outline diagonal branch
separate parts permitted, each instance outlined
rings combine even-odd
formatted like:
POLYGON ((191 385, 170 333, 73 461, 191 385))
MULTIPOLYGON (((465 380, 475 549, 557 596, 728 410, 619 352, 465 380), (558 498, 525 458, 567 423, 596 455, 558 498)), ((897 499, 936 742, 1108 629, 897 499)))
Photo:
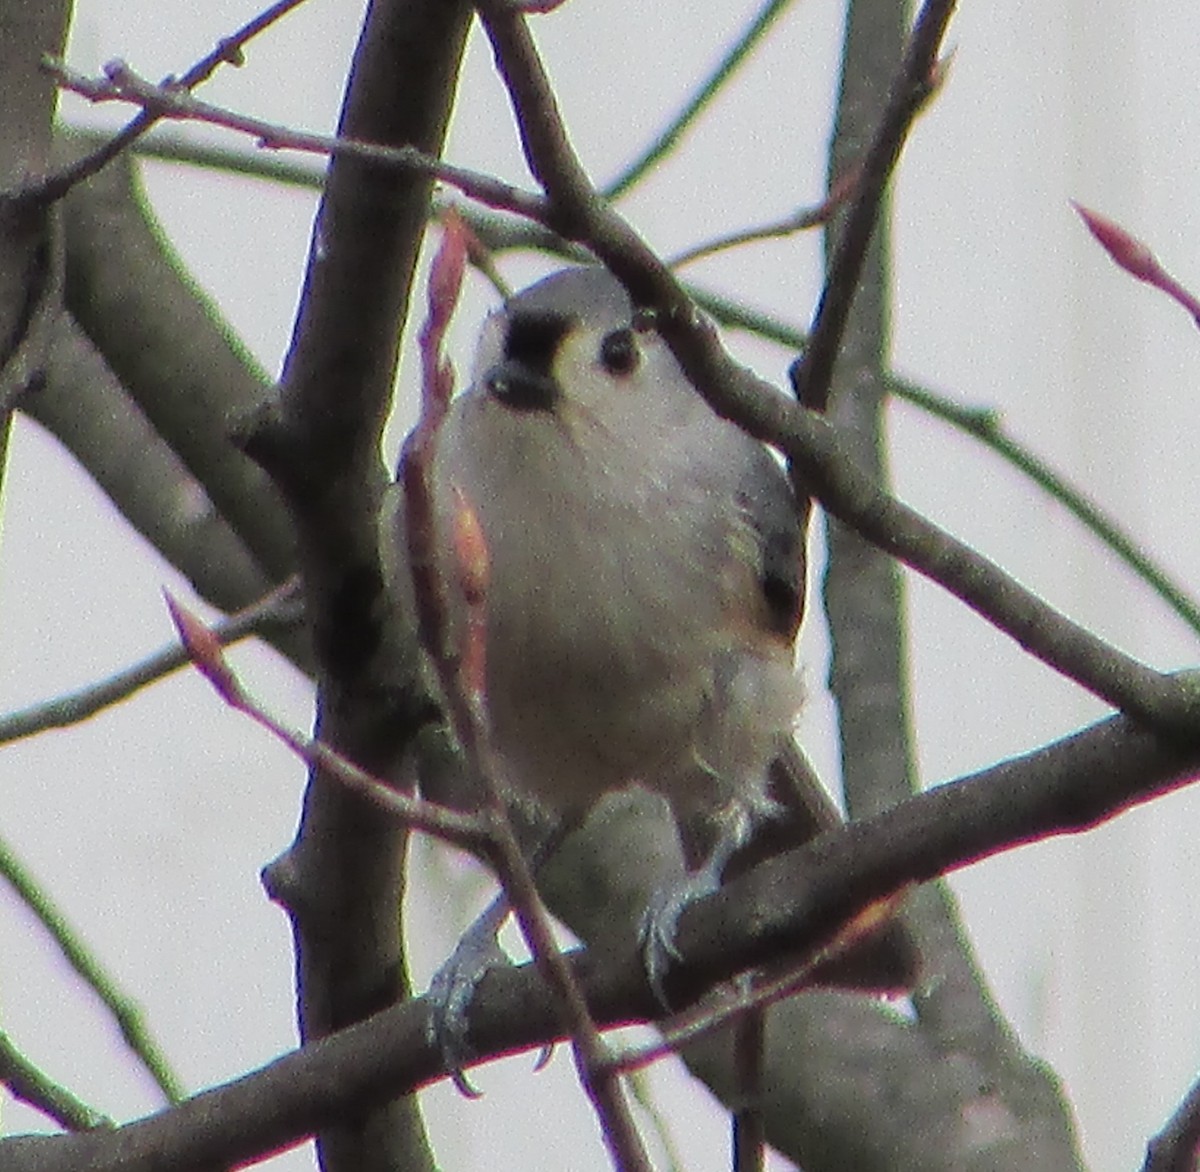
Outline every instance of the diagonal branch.
MULTIPOLYGON (((188 652, 179 644, 173 644, 96 683, 0 717, 0 745, 49 730, 69 727, 127 699, 139 690, 189 664, 188 652)), ((299 623, 304 611, 297 580, 291 580, 248 607, 230 616, 213 629, 214 638, 222 644, 233 643, 253 635, 259 635, 274 626, 293 627, 299 623)))
MULTIPOLYGON (((1114 717, 1033 752, 912 797, 891 810, 839 828, 795 850, 769 860, 687 910, 680 920, 679 992, 693 998, 737 971, 821 944, 863 908, 889 893, 1039 837, 1084 831, 1192 780, 1200 769, 1200 752, 1171 746, 1128 717, 1114 717)), ((172 1110, 129 1124, 110 1135, 0 1140, 0 1161, 7 1172, 148 1172, 168 1167, 174 1172, 207 1172, 297 1144, 319 1127, 444 1076, 441 1056, 427 1038, 428 1006, 414 1000, 386 1010, 224 1086, 203 1093, 172 1110)), ((960 1058, 922 1051, 900 1021, 887 1028, 905 1041, 904 1058, 880 1072, 887 1088, 870 1102, 872 1133, 892 1137, 908 1133, 908 1144, 872 1166, 895 1172, 944 1172, 997 1167, 1000 1148, 1010 1153, 1020 1134, 980 1147, 972 1130, 955 1125, 944 1150, 918 1149, 910 1107, 916 1102, 955 1121, 974 1111, 1012 1110, 1017 1131, 1025 1122, 1023 1104, 998 1102, 992 1089, 952 1073, 960 1058), (895 1112, 895 1120, 877 1118, 880 1110, 895 1112)), ((472 1001, 469 1043, 481 1054, 494 1055, 537 1046, 562 1035, 556 1000, 533 966, 490 971, 472 1001)), ((576 975, 600 1024, 613 1025, 654 1016, 658 1007, 632 945, 622 954, 598 958, 584 951, 571 957, 576 975)), ((794 1157, 806 1122, 791 1103, 784 1103, 791 1138, 781 1146, 794 1157)), ((1063 1168, 1065 1147, 1042 1147, 1042 1168, 1063 1168)), ((860 1083, 851 1079, 853 1093, 862 1098, 860 1083)))
POLYGON ((766 0, 713 70, 688 99, 680 110, 638 157, 604 188, 605 199, 615 202, 627 193, 672 150, 750 55, 777 20, 791 5, 794 0, 766 0))
POLYGON ((201 122, 255 137, 262 148, 294 151, 334 158, 351 158, 437 179, 486 205, 534 218, 541 218, 546 212, 541 198, 488 175, 447 163, 409 144, 391 145, 339 134, 331 136, 298 130, 199 100, 173 86, 151 84, 119 60, 108 63, 104 79, 95 79, 74 71, 61 62, 52 60, 46 64, 63 88, 97 103, 115 101, 137 104, 158 119, 201 122))
POLYGON ((909 130, 935 82, 937 54, 957 0, 926 0, 919 12, 905 55, 877 132, 864 159, 856 191, 842 227, 804 357, 793 367, 792 380, 798 400, 817 412, 824 409, 836 360, 882 198, 909 130))
MULTIPOLYGON (((837 433, 819 414, 796 407, 772 387, 735 362, 722 347, 714 329, 701 318, 683 288, 631 227, 598 198, 567 137, 548 78, 522 18, 494 0, 479 9, 514 105, 529 166, 551 200, 548 225, 566 237, 585 242, 628 288, 635 305, 653 308, 655 324, 688 377, 716 411, 762 441, 777 447, 796 465, 806 485, 827 510, 885 551, 941 584, 1047 664, 1115 706, 1174 733, 1195 736, 1196 702, 1190 690, 1102 641, 1048 605, 985 558, 900 503, 848 457, 837 433)), ((942 11, 948 0, 927 0, 926 9, 942 11)))
POLYGON ((232 421, 257 407, 270 392, 271 382, 210 302, 183 273, 147 207, 133 165, 124 158, 73 192, 62 204, 67 238, 67 305, 95 349, 162 438, 252 554, 265 579, 263 587, 232 605, 242 605, 295 572, 294 533, 281 499, 268 477, 230 441, 232 421))
POLYGON ((1200 1082, 1196 1082, 1189 1090, 1160 1132, 1152 1138, 1147 1146, 1147 1153, 1142 1172, 1195 1172, 1197 1155, 1200 1150, 1200 1082))
MULTIPOLYGON (((96 174, 155 124, 162 115, 144 108, 115 136, 89 154, 78 157, 57 171, 26 183, 7 193, 0 193, 0 203, 9 201, 16 206, 47 205, 60 199, 81 182, 96 174)), ((198 61, 181 77, 170 81, 172 87, 189 91, 207 81, 221 64, 241 65, 245 45, 299 5, 304 0, 278 0, 234 33, 221 39, 210 53, 198 61)))
POLYGON ((0 1032, 0 1084, 5 1086, 14 1099, 25 1102, 69 1131, 84 1131, 99 1127, 110 1128, 115 1126, 112 1121, 84 1103, 64 1087, 57 1084, 23 1055, 6 1034, 0 1032))
POLYGON ((185 1095, 184 1087, 148 1026, 141 1008, 103 965, 46 891, 6 844, 0 841, 0 873, 41 924, 69 966, 86 986, 92 990, 113 1019, 126 1046, 152 1078, 167 1102, 179 1102, 185 1095))

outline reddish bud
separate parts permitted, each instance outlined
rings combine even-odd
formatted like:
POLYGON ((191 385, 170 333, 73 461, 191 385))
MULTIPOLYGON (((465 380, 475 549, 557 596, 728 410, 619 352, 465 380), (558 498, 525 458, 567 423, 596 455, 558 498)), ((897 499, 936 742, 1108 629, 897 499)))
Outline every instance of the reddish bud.
POLYGON ((196 615, 188 610, 164 589, 164 598, 174 625, 191 660, 197 668, 228 703, 237 706, 241 704, 241 688, 225 659, 221 643, 213 631, 196 615))
POLYGON ((428 285, 428 312, 419 334, 419 345, 422 367, 422 422, 431 433, 436 428, 453 392, 454 380, 453 366, 442 356, 441 350, 444 337, 458 300, 467 257, 468 235, 460 217, 451 209, 445 213, 442 241, 431 267, 428 285))
POLYGON ((1072 200, 1072 205, 1084 221, 1090 232, 1117 264, 1136 278, 1145 282, 1165 293, 1189 312, 1200 326, 1200 300, 1166 272, 1148 247, 1115 222, 1072 200))
POLYGON ((1163 272, 1152 252, 1145 244, 1131 235, 1114 221, 1072 200, 1072 205, 1083 220, 1089 231, 1118 265, 1139 279, 1152 283, 1161 278, 1163 272))

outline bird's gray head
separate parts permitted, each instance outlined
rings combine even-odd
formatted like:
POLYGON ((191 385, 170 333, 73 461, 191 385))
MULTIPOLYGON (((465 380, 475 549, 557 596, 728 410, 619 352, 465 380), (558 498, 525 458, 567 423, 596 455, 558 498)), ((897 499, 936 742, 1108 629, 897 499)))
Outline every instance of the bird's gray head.
POLYGON ((592 266, 561 270, 514 296, 487 321, 476 353, 473 386, 517 411, 555 411, 568 399, 583 408, 600 409, 614 389, 640 387, 669 375, 673 384, 681 377, 666 347, 653 332, 635 329, 633 307, 621 284, 603 268, 592 266))

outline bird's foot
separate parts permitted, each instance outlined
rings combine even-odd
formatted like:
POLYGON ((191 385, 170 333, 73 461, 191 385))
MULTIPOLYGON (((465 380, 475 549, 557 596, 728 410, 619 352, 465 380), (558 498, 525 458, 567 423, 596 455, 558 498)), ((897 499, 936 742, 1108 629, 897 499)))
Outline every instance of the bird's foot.
POLYGON ((657 1001, 666 1010, 671 1009, 665 991, 664 982, 671 965, 682 958, 676 943, 678 921, 684 910, 696 901, 714 893, 720 887, 720 873, 707 866, 688 874, 682 881, 655 891, 641 919, 638 936, 646 976, 657 1001))
POLYGON ((509 910, 507 900, 501 896, 472 924, 456 946, 454 951, 433 976, 426 997, 430 1005, 430 1015, 426 1030, 427 1041, 438 1049, 456 1087, 466 1097, 477 1098, 481 1094, 468 1078, 463 1067, 475 1056, 469 1042, 467 1012, 480 981, 490 969, 510 963, 497 941, 497 934, 509 910))

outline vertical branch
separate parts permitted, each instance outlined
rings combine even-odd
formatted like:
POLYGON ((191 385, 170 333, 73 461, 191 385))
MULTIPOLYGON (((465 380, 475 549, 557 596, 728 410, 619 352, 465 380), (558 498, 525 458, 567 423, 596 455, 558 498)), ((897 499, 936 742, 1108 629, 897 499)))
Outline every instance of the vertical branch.
MULTIPOLYGON (((871 815, 902 800, 917 787, 910 731, 903 587, 897 565, 887 556, 837 519, 828 518, 828 566, 823 588, 832 646, 830 685, 837 705, 847 806, 855 816, 871 815)), ((930 979, 914 997, 921 1026, 934 1046, 968 1050, 989 1069, 998 1094, 1027 1118, 1058 1118, 1061 1109, 1053 1092, 1024 1059, 989 993, 947 889, 940 883, 922 887, 911 900, 909 922, 930 979)), ((890 235, 885 204, 880 213, 864 257, 834 369, 828 410, 855 461, 885 483, 888 475, 883 416, 890 324, 890 235)), ((886 102, 885 80, 892 75, 905 43, 905 5, 899 0, 852 0, 848 12, 836 127, 829 160, 829 175, 841 174, 851 159, 861 158, 886 102)), ((848 216, 840 216, 829 236, 849 234, 848 216)), ((829 248, 835 263, 844 260, 844 248, 829 248)))
MULTIPOLYGON (((830 686, 838 713, 843 781, 847 806, 853 816, 865 816, 895 804, 917 787, 911 739, 903 582, 896 562, 832 516, 827 521, 828 561, 822 592, 831 636, 830 686)), ((889 474, 883 420, 890 325, 891 235, 887 203, 880 209, 846 325, 830 391, 829 412, 858 463, 885 481, 889 474)), ((905 6, 902 0, 854 0, 848 8, 838 108, 828 167, 829 175, 838 175, 850 160, 861 158, 886 99, 886 83, 903 51, 905 6)), ((924 926, 915 933, 927 968, 952 975, 980 1026, 986 1029, 990 1018, 974 992, 982 987, 948 896, 922 892, 913 902, 921 907, 912 918, 924 926)), ((826 241, 832 259, 838 234, 847 231, 846 215, 837 217, 826 241)))
MULTIPOLYGON (((420 685, 415 647, 404 647, 387 625, 376 541, 376 511, 385 480, 379 452, 416 259, 429 210, 430 181, 350 157, 334 159, 315 223, 303 293, 278 403, 248 430, 245 445, 278 482, 293 512, 318 665, 318 733, 326 743, 375 775, 394 776, 402 749, 433 710, 420 685)), ((365 1017, 408 993, 400 923, 406 835, 387 815, 313 770, 296 843, 264 875, 271 891, 287 908, 293 920, 301 1033, 312 1040, 365 1017)), ((433 155, 441 152, 471 10, 458 0, 371 0, 355 54, 338 133, 387 146, 410 144, 433 155)), ((321 1132, 318 1151, 325 1172, 388 1172, 432 1166, 415 1101, 405 1099, 321 1132)))
MULTIPOLYGON (((72 6, 69 0, 33 4, 15 0, 0 0, 0 126, 0 191, 15 188, 47 169, 56 96, 54 81, 41 70, 41 58, 46 51, 60 52, 64 45, 72 6)), ((57 310, 57 305, 46 305, 47 295, 59 288, 54 272, 57 250, 51 246, 48 209, 45 205, 25 206, 0 199, 0 481, 7 451, 9 410, 25 386, 41 378, 44 338, 37 327, 57 310)))
MULTIPOLYGON (((421 642, 438 672, 447 715, 478 789, 478 798, 492 828, 490 854, 534 960, 557 997, 570 1033, 577 1071, 593 1105, 616 1168, 624 1172, 649 1172, 650 1165, 594 1020, 572 972, 559 951, 529 863, 523 855, 506 809, 499 762, 492 746, 487 705, 487 605, 490 576, 490 551, 473 505, 457 487, 448 532, 437 533, 431 476, 437 436, 448 409, 453 388, 453 369, 441 355, 442 341, 459 292, 468 250, 467 231, 457 216, 448 216, 444 239, 431 268, 428 317, 419 334, 422 369, 422 408, 418 422, 403 446, 399 475, 404 490, 405 522, 417 625, 421 642), (461 602, 462 621, 453 648, 447 642, 449 607, 447 589, 461 602), (442 580, 438 539, 450 547, 453 581, 442 580)), ((460 1089, 470 1093, 469 1084, 455 1076, 460 1089)))
MULTIPOLYGON (((909 739, 901 580, 896 563, 839 521, 828 520, 829 561, 823 587, 832 640, 831 686, 838 709, 846 801, 856 816, 886 807, 912 792, 912 747, 909 739)), ((839 351, 829 410, 855 460, 884 481, 888 473, 882 410, 886 395, 882 374, 890 340, 890 213, 885 199, 879 211, 839 351)), ((834 177, 865 154, 904 44, 906 6, 902 0, 853 0, 848 9, 836 122, 827 172, 834 177)), ((846 226, 846 214, 840 214, 827 234, 828 249, 846 226)))

